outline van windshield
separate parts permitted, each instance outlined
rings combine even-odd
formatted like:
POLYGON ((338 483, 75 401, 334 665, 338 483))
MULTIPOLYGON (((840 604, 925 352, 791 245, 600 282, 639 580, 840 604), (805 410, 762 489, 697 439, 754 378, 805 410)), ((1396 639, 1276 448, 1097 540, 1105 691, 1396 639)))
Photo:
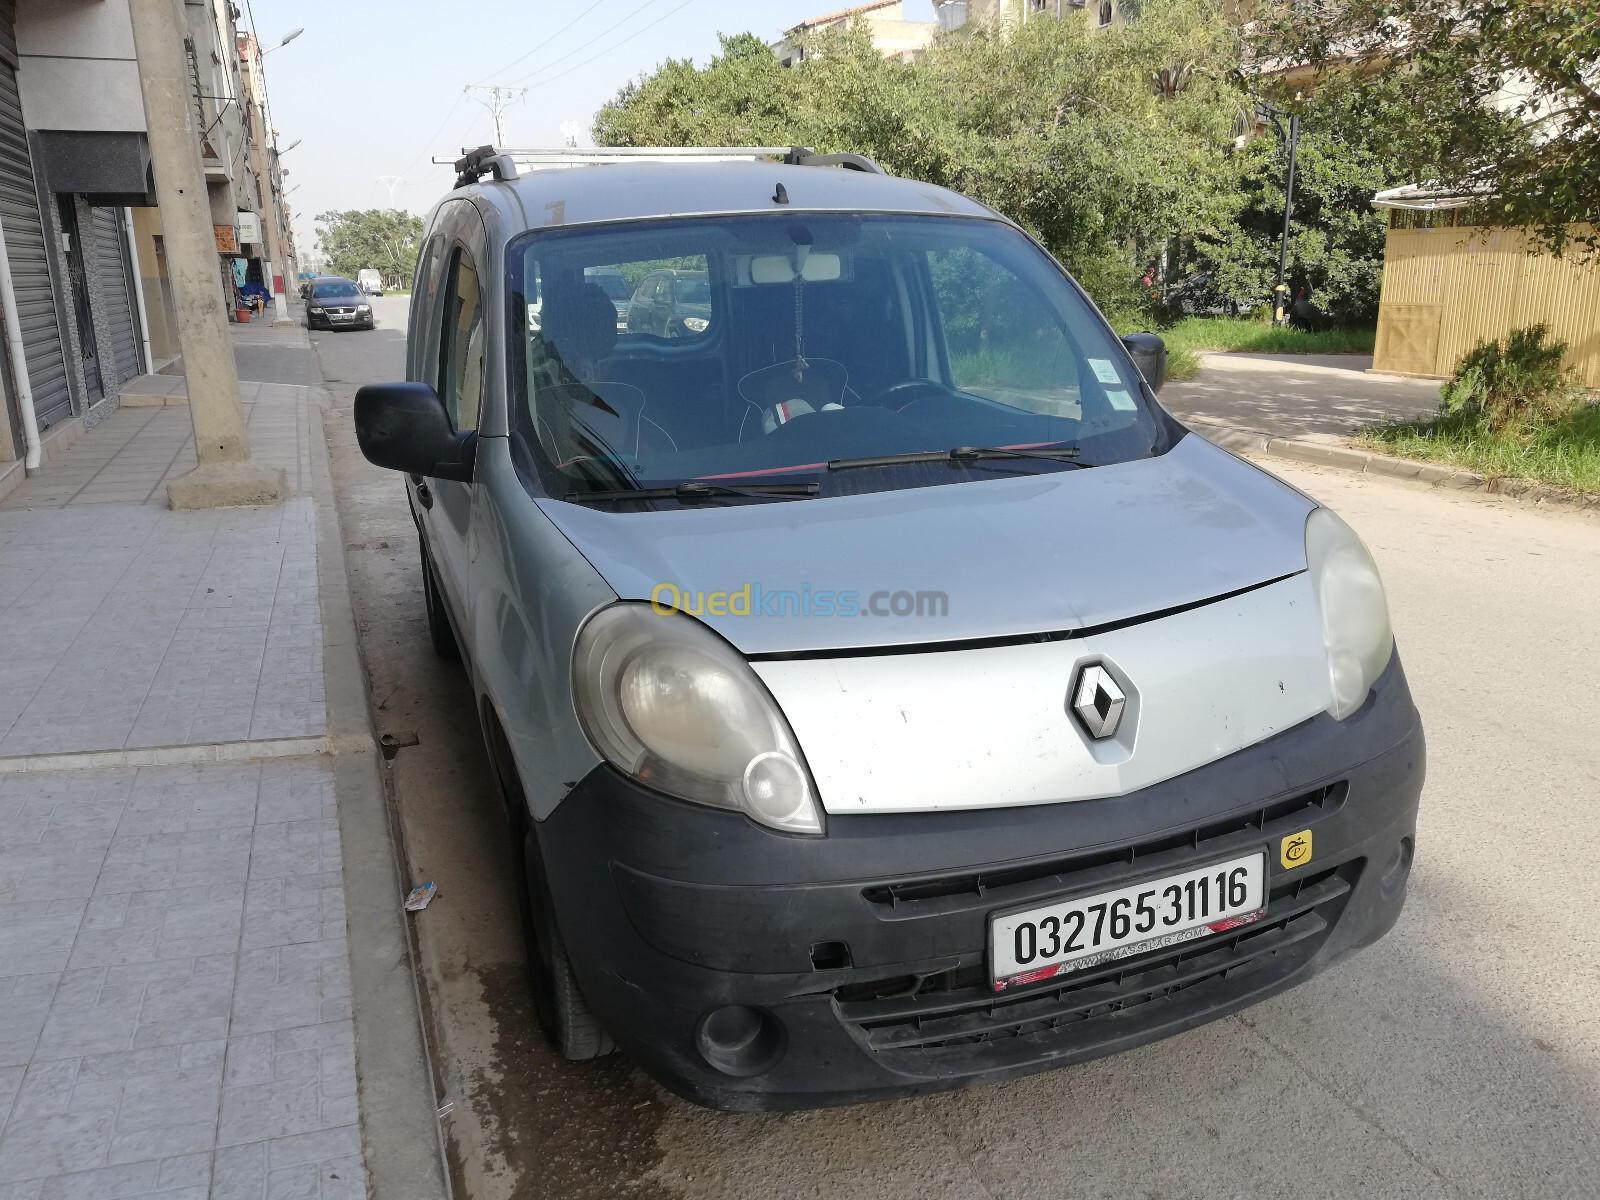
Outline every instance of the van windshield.
POLYGON ((1073 469, 1150 456, 1163 445, 1163 429, 1145 403, 1136 370, 1113 333, 1049 257, 1014 229, 994 220, 948 217, 781 214, 657 221, 524 234, 507 249, 511 319, 511 425, 514 451, 557 499, 710 480, 726 485, 816 482, 821 495, 916 487, 1073 469), (829 469, 841 460, 944 451, 959 447, 1076 450, 1078 455, 971 459, 959 469, 946 462, 894 462, 853 470, 829 469), (626 312, 616 307, 609 280, 621 278, 631 290, 626 312))

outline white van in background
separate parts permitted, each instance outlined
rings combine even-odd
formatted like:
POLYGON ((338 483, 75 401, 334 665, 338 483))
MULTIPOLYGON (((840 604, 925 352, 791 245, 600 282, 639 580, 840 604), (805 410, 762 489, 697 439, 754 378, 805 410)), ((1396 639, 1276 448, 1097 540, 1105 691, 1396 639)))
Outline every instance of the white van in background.
POLYGON ((357 285, 363 293, 380 296, 384 294, 383 280, 380 272, 376 269, 368 268, 359 270, 356 277, 357 285))

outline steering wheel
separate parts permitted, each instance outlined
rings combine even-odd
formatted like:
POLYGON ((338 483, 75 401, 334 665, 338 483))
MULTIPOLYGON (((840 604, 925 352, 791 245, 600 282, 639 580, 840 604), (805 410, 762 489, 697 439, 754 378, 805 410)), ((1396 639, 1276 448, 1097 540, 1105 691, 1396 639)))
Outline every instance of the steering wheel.
POLYGON ((900 411, 916 400, 930 394, 954 398, 959 396, 958 392, 937 380, 925 378, 904 380, 878 392, 869 403, 873 405, 900 411))

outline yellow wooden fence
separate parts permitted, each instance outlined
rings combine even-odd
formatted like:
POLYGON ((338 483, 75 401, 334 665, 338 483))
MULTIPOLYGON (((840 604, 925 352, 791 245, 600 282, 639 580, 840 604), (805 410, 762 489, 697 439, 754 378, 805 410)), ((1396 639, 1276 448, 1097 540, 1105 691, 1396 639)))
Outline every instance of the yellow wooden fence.
POLYGON ((1585 262, 1582 247, 1571 249, 1560 259, 1546 253, 1528 254, 1528 237, 1518 231, 1469 226, 1388 229, 1374 361, 1374 370, 1425 376, 1447 376, 1479 340, 1503 338, 1510 330, 1538 323, 1548 324, 1553 337, 1569 343, 1569 360, 1591 388, 1600 387, 1600 258, 1585 262))

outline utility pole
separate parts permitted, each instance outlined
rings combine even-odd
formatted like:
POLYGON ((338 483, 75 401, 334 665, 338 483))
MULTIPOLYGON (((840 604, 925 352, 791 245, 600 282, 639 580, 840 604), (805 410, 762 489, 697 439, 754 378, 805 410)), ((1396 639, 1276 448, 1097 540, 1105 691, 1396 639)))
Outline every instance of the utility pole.
POLYGON ((528 89, 503 86, 469 85, 463 89, 466 93, 480 92, 487 93, 488 99, 475 98, 489 109, 494 127, 494 144, 497 148, 507 146, 504 129, 504 112, 522 99, 528 89))
POLYGON ((394 208, 395 195, 398 188, 406 182, 403 176, 386 175, 375 177, 376 181, 385 186, 387 190, 390 208, 394 208))
POLYGON ((1299 131, 1299 115, 1291 115, 1288 137, 1288 159, 1285 184, 1284 218, 1276 285, 1274 289, 1274 325, 1286 326, 1288 304, 1286 276, 1293 205, 1297 146, 1299 131))
POLYGON ((186 28, 182 0, 130 0, 129 7, 145 110, 154 177, 185 372, 198 466, 168 486, 168 500, 174 510, 278 504, 285 495, 284 471, 265 468, 251 461, 230 337, 218 285, 218 261, 185 49, 186 28))

